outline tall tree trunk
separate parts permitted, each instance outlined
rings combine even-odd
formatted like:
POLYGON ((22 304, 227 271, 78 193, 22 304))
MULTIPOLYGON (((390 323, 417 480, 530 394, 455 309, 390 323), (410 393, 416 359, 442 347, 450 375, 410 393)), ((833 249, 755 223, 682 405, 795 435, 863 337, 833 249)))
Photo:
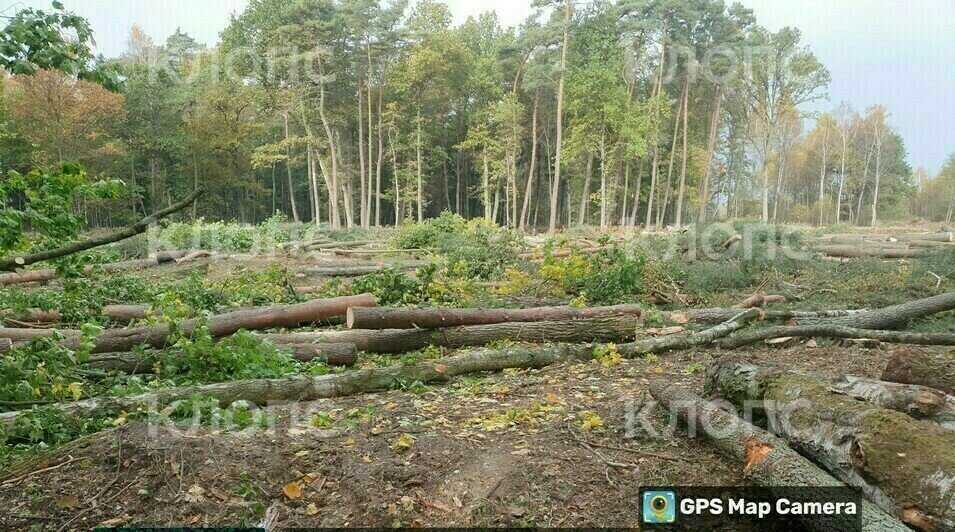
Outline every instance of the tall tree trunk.
POLYGON ((586 220, 587 214, 587 209, 589 202, 590 189, 592 174, 594 155, 591 151, 588 155, 586 168, 585 179, 583 187, 577 223, 578 226, 583 226, 586 220))
POLYGON ((722 86, 717 86, 713 112, 711 119, 703 181, 701 186, 700 203, 697 219, 699 223, 705 223, 707 219, 708 206, 710 199, 709 190, 717 135, 719 128, 719 122, 723 95, 722 86))
POLYGON ((687 80, 684 94, 683 109, 682 156, 680 180, 678 198, 676 208, 676 220, 675 224, 678 229, 682 228, 682 224, 686 183, 686 177, 688 153, 688 110, 689 88, 689 81, 687 80))
MULTIPOLYGON (((193 190, 197 190, 199 187, 199 175, 197 153, 195 146, 193 146, 192 153, 194 171, 193 182, 193 190)), ((272 185, 273 193, 273 215, 275 210, 275 187, 274 164, 273 165, 273 181, 272 185)), ((192 215, 194 221, 197 217, 198 201, 193 204, 192 215)))
POLYGON ((629 187, 630 165, 629 159, 624 165, 624 184, 622 197, 621 213, 619 225, 626 228, 628 219, 628 212, 627 205, 628 207, 629 187))
POLYGON ((606 131, 604 130, 601 135, 600 148, 600 154, 601 160, 600 164, 601 182, 601 189, 600 193, 601 197, 601 204, 600 223, 601 229, 605 229, 607 226, 607 200, 608 192, 606 174, 606 148, 605 143, 606 131))
POLYGON ((483 195, 484 217, 489 220, 494 220, 491 212, 490 189, 490 176, 489 161, 486 147, 482 152, 483 172, 482 176, 483 178, 483 195))
POLYGON ((882 140, 883 134, 879 131, 876 135, 876 158, 875 181, 873 193, 871 224, 870 222, 871 227, 877 227, 877 212, 880 188, 880 184, 882 169, 882 140))
MULTIPOLYGON (((366 198, 371 185, 369 180, 366 187, 366 171, 364 123, 364 105, 362 85, 362 79, 360 73, 357 81, 358 109, 358 138, 359 160, 359 225, 363 228, 367 227, 366 222, 368 218, 367 205, 366 198)), ((370 154, 371 147, 369 143, 368 149, 370 154)), ((370 158, 367 164, 370 165, 370 158)))
POLYGON ((827 172, 828 158, 828 141, 829 135, 828 124, 823 136, 823 142, 822 163, 820 172, 819 193, 818 203, 819 205, 819 212, 818 225, 822 227, 825 223, 825 211, 823 207, 823 203, 825 198, 825 180, 827 172))
POLYGON ((632 208, 632 213, 630 217, 630 227, 635 228, 638 213, 641 193, 642 182, 644 171, 645 159, 641 158, 639 167, 637 180, 634 193, 634 200, 632 208))
POLYGON ((663 201, 658 201, 656 223, 656 227, 662 227, 665 222, 666 211, 668 206, 671 189, 676 150, 680 130, 681 120, 683 113, 683 101, 687 88, 687 82, 685 82, 682 91, 677 114, 674 120, 674 126, 668 168, 666 186, 661 189, 658 193, 664 193, 663 201))
POLYGON ((331 164, 331 170, 330 181, 328 189, 329 193, 329 210, 331 218, 331 227, 336 230, 341 228, 341 218, 339 210, 339 198, 338 194, 339 190, 338 167, 337 144, 329 122, 327 119, 325 111, 325 88, 323 64, 319 56, 319 73, 322 78, 319 84, 320 91, 319 108, 320 118, 326 133, 329 149, 331 164))
POLYGON ((518 227, 520 231, 523 231, 527 222, 531 197, 531 193, 533 189, 537 155, 537 126, 537 117, 540 94, 539 87, 535 92, 535 98, 533 106, 532 117, 531 151, 528 175, 518 227))
POLYGON ((287 111, 283 113, 284 131, 284 135, 286 143, 286 160, 285 164, 287 172, 287 179, 290 203, 293 219, 295 223, 300 223, 301 220, 298 209, 295 196, 295 192, 292 174, 291 159, 291 149, 289 143, 289 115, 287 111))
POLYGON ((381 227, 381 196, 382 174, 384 159, 383 122, 383 92, 384 88, 383 85, 379 87, 378 96, 378 118, 377 143, 378 143, 375 186, 375 227, 381 227))
POLYGON ((553 235, 556 231, 557 224, 562 155, 563 133, 563 99, 566 74, 572 15, 572 5, 571 0, 564 0, 564 29, 561 62, 561 67, 557 91, 556 130, 557 137, 556 142, 556 153, 554 167, 554 180, 551 195, 551 208, 549 230, 549 234, 553 235))
POLYGON ((416 167, 417 177, 417 216, 418 222, 424 221, 423 204, 423 198, 422 155, 422 125, 421 120, 420 101, 417 108, 416 146, 416 155, 417 163, 416 167))
POLYGON ((396 151, 394 140, 389 133, 389 144, 391 149, 393 172, 394 176, 395 198, 394 208, 395 210, 395 227, 401 226, 401 196, 400 181, 396 151))
POLYGON ((847 147, 847 137, 844 132, 842 135, 842 148, 841 167, 837 197, 835 215, 835 222, 837 225, 841 223, 841 214, 843 195, 845 182, 846 160, 848 148, 847 147))

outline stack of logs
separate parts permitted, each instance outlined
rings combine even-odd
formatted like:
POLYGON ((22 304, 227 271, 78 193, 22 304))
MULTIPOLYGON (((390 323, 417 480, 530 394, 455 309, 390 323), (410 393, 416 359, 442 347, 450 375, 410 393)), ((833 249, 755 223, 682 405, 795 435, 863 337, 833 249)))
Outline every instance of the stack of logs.
POLYGON ((728 355, 708 369, 705 394, 729 403, 766 425, 772 435, 758 428, 673 383, 658 381, 651 386, 651 393, 668 411, 689 427, 704 427, 701 434, 723 454, 742 462, 744 474, 753 482, 770 488, 795 485, 828 486, 848 485, 864 495, 863 530, 906 529, 892 526, 889 515, 918 530, 952 530, 955 526, 955 493, 951 490, 955 475, 955 364, 943 356, 900 349, 895 351, 880 379, 846 376, 832 382, 811 374, 759 367, 728 355))

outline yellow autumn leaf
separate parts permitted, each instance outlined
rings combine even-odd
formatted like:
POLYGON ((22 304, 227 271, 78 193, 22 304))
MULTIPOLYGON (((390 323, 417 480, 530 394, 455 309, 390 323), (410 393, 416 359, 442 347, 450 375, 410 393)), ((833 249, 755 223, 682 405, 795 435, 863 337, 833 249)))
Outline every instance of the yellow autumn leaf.
POLYGON ((392 446, 395 451, 401 451, 410 449, 414 443, 414 437, 406 433, 404 433, 396 439, 392 446))
POLYGON ((293 500, 301 498, 302 494, 301 485, 297 482, 293 481, 288 484, 283 488, 283 492, 289 499, 293 500))

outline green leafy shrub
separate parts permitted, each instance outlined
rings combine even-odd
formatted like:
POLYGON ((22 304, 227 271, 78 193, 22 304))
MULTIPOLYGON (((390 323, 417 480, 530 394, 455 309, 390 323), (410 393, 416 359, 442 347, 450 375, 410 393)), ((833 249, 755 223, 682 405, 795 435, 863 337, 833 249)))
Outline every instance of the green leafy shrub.
POLYGON ((200 326, 192 338, 181 337, 175 344, 175 352, 162 357, 160 364, 160 375, 174 377, 191 382, 219 382, 236 380, 283 377, 296 371, 296 364, 289 354, 278 350, 272 345, 253 333, 242 331, 216 342, 210 334, 205 326, 200 326))

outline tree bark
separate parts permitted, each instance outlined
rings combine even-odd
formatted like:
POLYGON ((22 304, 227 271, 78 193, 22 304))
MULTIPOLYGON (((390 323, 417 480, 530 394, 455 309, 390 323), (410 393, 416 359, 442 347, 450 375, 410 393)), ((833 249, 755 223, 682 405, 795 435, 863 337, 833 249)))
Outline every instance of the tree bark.
POLYGON ((881 380, 891 382, 924 386, 936 389, 951 395, 955 395, 955 365, 950 358, 940 355, 936 356, 902 349, 893 351, 887 365, 881 376, 881 380))
POLYGON ((529 165, 528 175, 519 223, 518 229, 523 232, 528 220, 530 201, 533 188, 537 157, 537 136, 538 121, 537 119, 540 96, 540 89, 538 88, 535 93, 535 98, 533 106, 532 117, 531 151, 529 165))
POLYGON ((951 232, 939 232, 941 233, 918 234, 909 234, 893 235, 893 238, 901 242, 926 241, 930 241, 948 243, 955 242, 955 235, 951 232))
POLYGON ((811 247, 812 251, 818 252, 831 257, 848 258, 873 257, 890 259, 911 258, 916 258, 926 255, 926 249, 904 249, 884 246, 874 247, 848 246, 817 246, 811 247))
POLYGON ((341 266, 319 267, 307 269, 302 271, 305 275, 333 277, 348 277, 368 275, 379 272, 385 269, 412 270, 431 263, 428 261, 402 261, 404 262, 386 263, 382 263, 371 265, 357 265, 341 266))
POLYGON ((160 210, 121 230, 97 237, 75 242, 55 249, 0 259, 0 271, 12 271, 13 269, 44 261, 62 257, 126 239, 144 232, 153 224, 164 218, 190 206, 204 192, 201 188, 194 191, 181 201, 165 209, 160 210))
POLYGON ((719 128, 719 121, 723 96, 722 86, 717 86, 713 112, 711 119, 709 136, 707 146, 707 152, 703 180, 701 187, 700 198, 700 204, 697 219, 699 223, 704 223, 707 218, 707 213, 710 197, 709 190, 717 135, 719 128))
POLYGON ((677 229, 682 228, 686 182, 688 151, 688 110, 689 88, 689 81, 687 83, 684 95, 683 110, 682 154, 680 180, 678 198, 676 206, 675 225, 677 229))
POLYGON ((526 322, 555 321, 626 315, 639 317, 642 311, 638 305, 621 305, 609 307, 601 307, 580 309, 571 307, 541 307, 525 309, 479 309, 457 308, 384 308, 352 307, 347 310, 346 323, 349 329, 430 329, 457 326, 526 322))
POLYGON ((797 450, 811 457, 840 479, 861 492, 880 507, 910 525, 920 529, 950 529, 955 527, 955 507, 949 487, 955 476, 955 433, 932 424, 913 419, 902 413, 886 409, 833 392, 831 384, 803 374, 775 371, 733 361, 724 361, 711 367, 707 377, 707 389, 723 396, 739 408, 744 408, 747 401, 762 401, 771 430, 785 439, 797 450))
MULTIPOLYGON (((294 359, 304 362, 315 361, 334 366, 353 366, 357 361, 357 350, 353 344, 306 344, 276 345, 277 349, 289 351, 294 359)), ((93 354, 83 365, 85 368, 107 371, 119 371, 130 375, 137 374, 152 373, 155 362, 163 360, 163 353, 148 353, 144 355, 131 352, 93 354)))
POLYGON ((918 345, 955 346, 955 333, 935 333, 903 332, 883 330, 874 330, 832 325, 804 325, 802 326, 783 326, 755 331, 721 342, 720 347, 728 349, 733 349, 761 341, 783 338, 808 337, 841 338, 855 339, 860 338, 876 340, 882 342, 918 345))
MULTIPOLYGON (((779 488, 778 497, 786 496, 788 487, 844 487, 844 484, 790 448, 785 441, 720 408, 717 404, 707 401, 678 385, 658 378, 650 383, 650 394, 690 431, 702 436, 721 454, 735 461, 745 478, 756 485, 768 488, 779 488)), ((864 531, 894 531, 901 532, 909 530, 894 517, 868 501, 863 500, 861 514, 864 531)), ((807 520, 804 524, 809 527, 818 524, 818 520, 807 520)), ((847 524, 846 529, 852 528, 851 524, 847 524)))
POLYGON ((846 375, 834 383, 834 388, 851 397, 871 403, 886 409, 898 411, 915 418, 931 422, 950 430, 955 430, 955 397, 935 389, 919 385, 897 383, 846 375))

